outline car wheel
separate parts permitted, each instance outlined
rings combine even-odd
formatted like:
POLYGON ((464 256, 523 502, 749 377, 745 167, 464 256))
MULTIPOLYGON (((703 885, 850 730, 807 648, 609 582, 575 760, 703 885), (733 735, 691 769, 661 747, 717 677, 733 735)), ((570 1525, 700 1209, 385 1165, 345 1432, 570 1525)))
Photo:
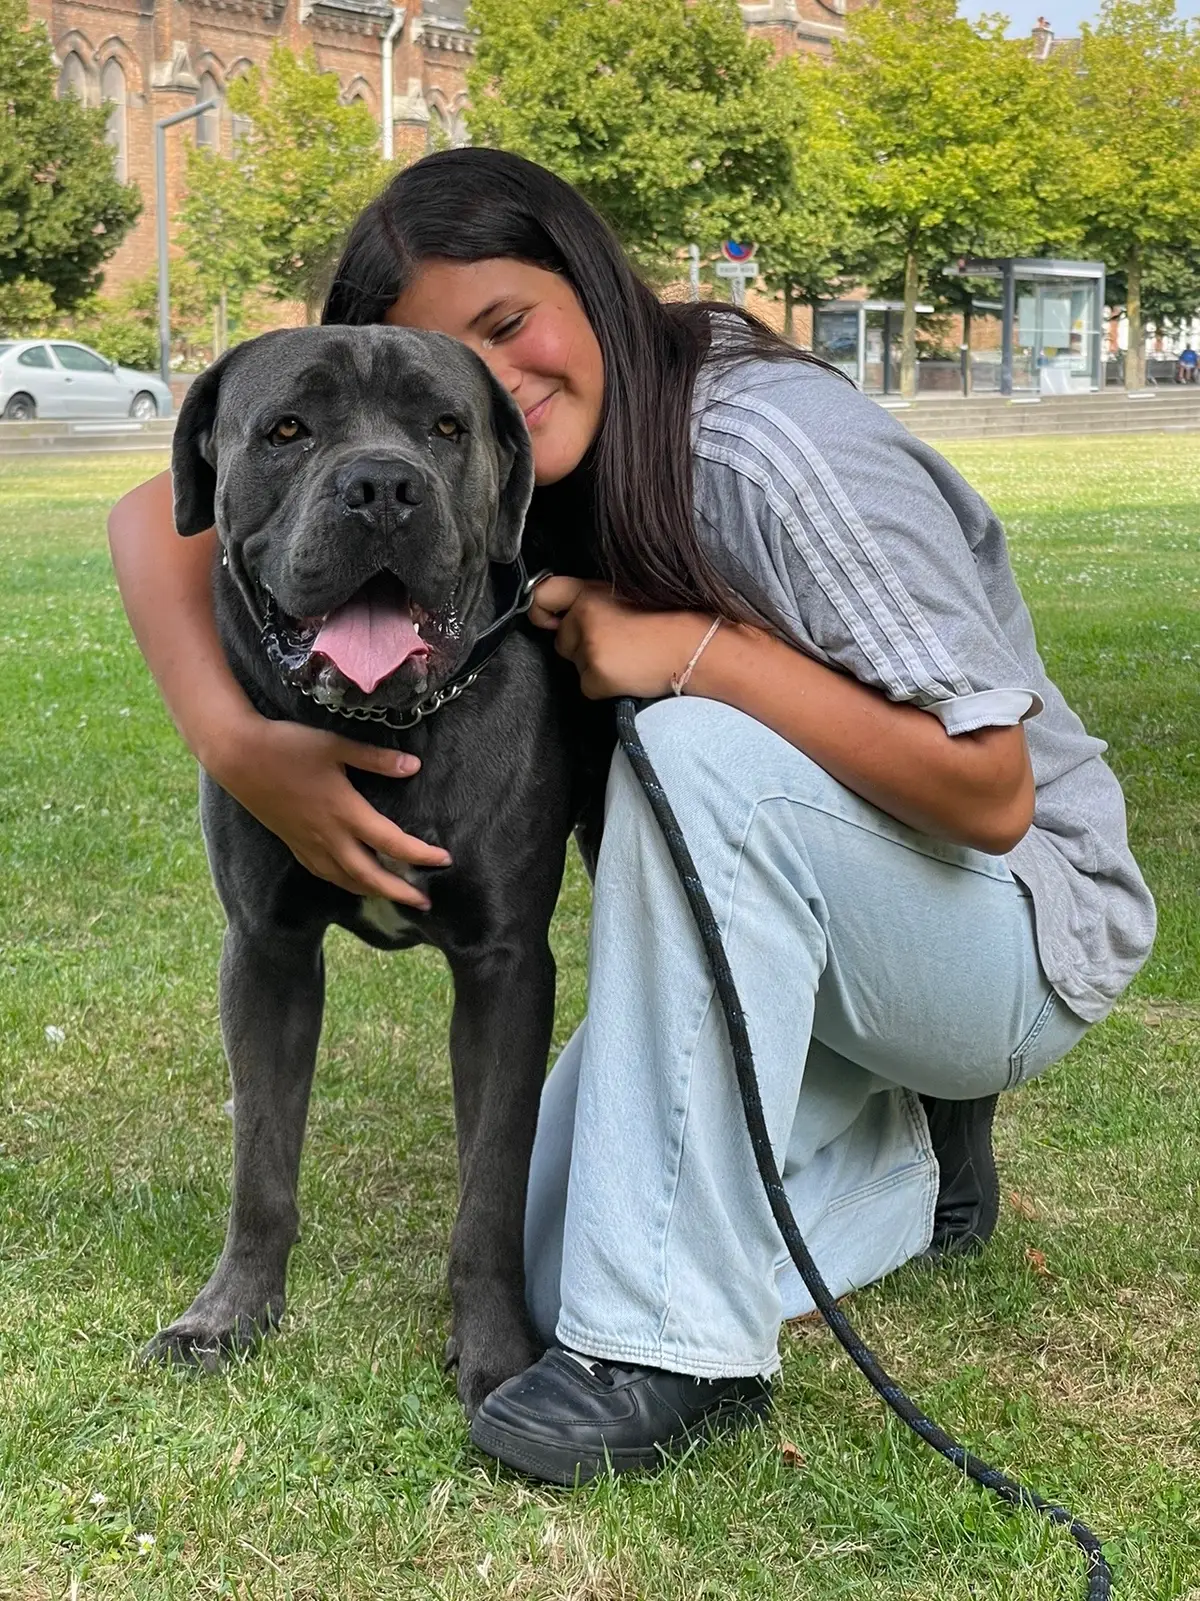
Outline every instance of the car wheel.
POLYGON ((4 408, 4 419, 19 422, 28 422, 36 419, 36 405, 32 397, 27 394, 19 393, 11 397, 4 408))
POLYGON ((155 419, 158 415, 158 408, 153 395, 147 392, 138 393, 132 402, 129 415, 135 420, 143 422, 155 419))

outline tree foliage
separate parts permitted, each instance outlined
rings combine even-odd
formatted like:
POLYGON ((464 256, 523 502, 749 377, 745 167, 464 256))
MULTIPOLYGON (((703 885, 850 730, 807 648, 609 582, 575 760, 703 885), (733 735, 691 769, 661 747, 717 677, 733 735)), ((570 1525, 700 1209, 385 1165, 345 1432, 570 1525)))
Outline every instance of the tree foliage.
MULTIPOLYGON (((55 72, 49 38, 42 23, 29 21, 25 0, 0 0, 0 222, 0 286, 44 284, 58 308, 70 307, 94 289, 103 268, 141 211, 137 189, 116 180, 111 149, 105 142, 105 111, 86 108, 72 97, 55 98, 55 72)), ((7 299, 15 305, 27 304, 36 291, 9 289, 7 299)))
POLYGON ((471 104, 468 119, 473 141, 514 151, 546 166, 577 187, 609 222, 635 259, 658 265, 693 240, 708 248, 726 237, 750 237, 770 206, 781 205, 791 185, 794 148, 787 125, 788 109, 774 89, 770 47, 747 37, 736 0, 474 0, 472 16, 482 35, 469 77, 471 104))
POLYGON ((970 22, 956 15, 955 0, 880 0, 848 17, 846 39, 836 44, 830 70, 814 80, 811 92, 826 95, 841 126, 847 159, 842 173, 849 201, 869 248, 867 277, 902 282, 905 305, 901 384, 907 394, 915 389, 915 304, 935 273, 960 254, 1018 255, 1049 237, 1071 238, 1076 222, 1069 186, 1072 169, 1070 91, 1066 72, 1053 61, 1034 61, 1024 41, 1005 39, 1000 16, 970 22))
POLYGON ((791 309, 794 304, 813 304, 836 294, 841 281, 854 279, 869 242, 853 211, 845 174, 853 155, 833 100, 826 90, 824 63, 811 56, 783 58, 772 71, 766 90, 774 102, 770 109, 773 125, 785 131, 791 149, 790 180, 786 189, 771 194, 751 210, 749 234, 757 244, 767 288, 783 296, 785 308, 785 332, 791 335, 791 309))
POLYGON ((1147 295, 1160 316, 1169 306, 1174 317, 1181 314, 1180 299, 1191 299, 1195 282, 1195 192, 1200 173, 1200 53, 1196 25, 1175 17, 1174 0, 1103 0, 1098 25, 1082 27, 1076 84, 1076 128, 1088 154, 1078 170, 1085 212, 1085 247, 1112 266, 1113 303, 1122 295, 1130 327, 1126 382, 1132 387, 1144 383, 1144 318, 1147 295))
POLYGON ((265 68, 254 68, 228 86, 227 104, 244 129, 231 156, 198 149, 189 156, 188 191, 182 213, 181 241, 215 301, 224 290, 234 300, 261 284, 279 299, 302 299, 311 321, 323 295, 349 225, 385 180, 388 169, 379 154, 379 131, 371 114, 363 104, 342 105, 337 75, 319 70, 311 50, 300 57, 276 45, 265 68))

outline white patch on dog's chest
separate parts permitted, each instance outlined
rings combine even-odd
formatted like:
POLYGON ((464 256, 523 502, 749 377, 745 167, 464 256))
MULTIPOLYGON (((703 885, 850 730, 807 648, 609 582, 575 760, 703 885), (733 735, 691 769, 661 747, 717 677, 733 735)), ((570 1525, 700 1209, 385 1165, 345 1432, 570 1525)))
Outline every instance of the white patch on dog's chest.
POLYGON ((416 926, 402 911, 398 904, 383 896, 363 897, 360 902, 360 912, 362 919, 386 938, 397 939, 416 931, 416 926))

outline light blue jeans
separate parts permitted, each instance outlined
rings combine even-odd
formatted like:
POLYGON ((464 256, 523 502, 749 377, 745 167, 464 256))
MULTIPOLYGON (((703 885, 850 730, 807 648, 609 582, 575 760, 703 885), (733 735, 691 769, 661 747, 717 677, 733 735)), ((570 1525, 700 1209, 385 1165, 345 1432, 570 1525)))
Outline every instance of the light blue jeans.
MULTIPOLYGON (((877 1280, 929 1244, 938 1175, 918 1094, 971 1099, 1016 1086, 1065 1054, 1087 1029, 1047 985, 1036 954, 1032 904, 1003 859, 922 836, 865 802, 765 726, 719 702, 672 697, 638 714, 641 735, 682 827, 717 917, 747 1018, 768 1128, 800 1229, 835 1295, 877 1280)), ((591 1355, 706 1377, 773 1373, 781 1320, 812 1309, 769 1211, 749 1145, 723 1018, 693 919, 657 825, 621 752, 613 761, 592 911, 588 1014, 546 1079, 533 1155, 526 1222, 527 1296, 540 1336, 591 1355)))

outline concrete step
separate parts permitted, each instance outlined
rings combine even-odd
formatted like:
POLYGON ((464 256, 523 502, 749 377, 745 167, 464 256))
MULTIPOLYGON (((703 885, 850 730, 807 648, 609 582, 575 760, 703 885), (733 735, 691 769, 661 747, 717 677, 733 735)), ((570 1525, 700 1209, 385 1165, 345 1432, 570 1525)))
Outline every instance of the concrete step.
POLYGON ((1173 387, 1131 393, 1119 390, 1090 395, 1004 398, 998 396, 956 397, 921 397, 906 406, 890 400, 884 404, 916 436, 932 440, 1027 437, 1039 435, 1083 435, 1094 433, 1182 432, 1200 430, 1200 393, 1173 387))
POLYGON ((986 430, 969 426, 953 427, 925 427, 914 423, 908 428, 915 436, 932 443, 960 440, 989 440, 1007 438, 1080 438, 1092 435, 1125 435, 1149 433, 1179 433, 1200 432, 1200 420, 1187 424, 1153 424, 1148 422, 1132 423, 1118 420, 1110 423, 1098 423, 1088 427, 1066 424, 1056 428, 1018 428, 1001 425, 986 430))

